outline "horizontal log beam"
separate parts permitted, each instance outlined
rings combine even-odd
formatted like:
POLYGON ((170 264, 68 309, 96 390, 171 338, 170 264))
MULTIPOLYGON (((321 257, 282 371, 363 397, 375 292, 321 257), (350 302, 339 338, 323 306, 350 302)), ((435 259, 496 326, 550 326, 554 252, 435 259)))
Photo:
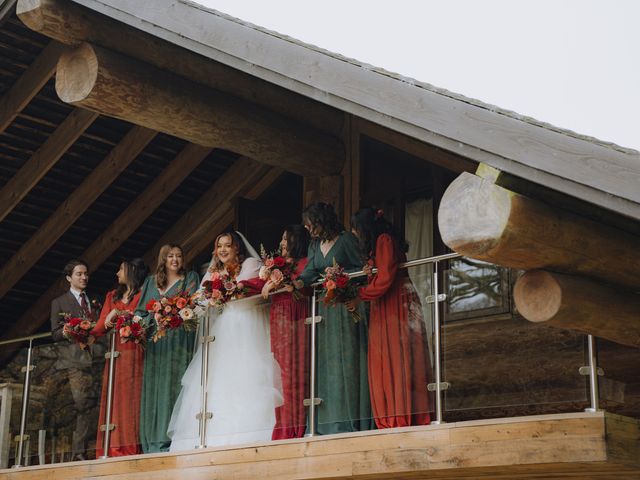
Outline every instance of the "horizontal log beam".
POLYGON ((514 300, 519 313, 529 321, 577 331, 603 338, 625 345, 640 347, 640 294, 624 291, 589 279, 539 270, 533 270, 527 272, 517 280, 514 289, 514 300))
POLYGON ((336 138, 299 124, 258 106, 190 81, 171 73, 99 47, 85 43, 60 57, 56 75, 56 91, 63 101, 172 135, 201 145, 228 149, 264 163, 304 175, 322 175, 331 172, 339 172, 344 161, 343 147, 336 138))
POLYGON ((133 127, 118 144, 69 196, 19 250, 16 254, 5 263, 0 270, 0 299, 4 296, 28 271, 66 231, 99 196, 129 165, 155 136, 156 132, 140 127, 133 127))
POLYGON ((93 112, 82 109, 74 109, 45 142, 30 158, 0 191, 0 222, 4 219, 13 209, 46 174, 56 163, 68 149, 84 132, 94 121, 99 115, 93 112))
POLYGON ((65 44, 76 46, 85 41, 118 52, 213 88, 275 111, 300 123, 311 126, 334 136, 340 136, 344 125, 343 113, 337 109, 278 86, 159 38, 71 1, 65 0, 20 0, 17 6, 18 17, 32 30, 65 44))
POLYGON ((640 248, 640 238, 617 229, 579 216, 528 198, 495 185, 491 181, 464 172, 448 187, 442 199, 438 214, 439 228, 444 243, 456 252, 477 259, 509 267, 528 270, 541 269, 583 275, 602 279, 609 283, 629 286, 635 288, 640 287, 640 257, 637 253, 640 248))
POLYGON ((66 47, 58 42, 51 41, 43 50, 35 60, 5 95, 0 100, 0 133, 4 131, 11 123, 17 115, 42 88, 54 74, 59 56, 65 51, 66 47))

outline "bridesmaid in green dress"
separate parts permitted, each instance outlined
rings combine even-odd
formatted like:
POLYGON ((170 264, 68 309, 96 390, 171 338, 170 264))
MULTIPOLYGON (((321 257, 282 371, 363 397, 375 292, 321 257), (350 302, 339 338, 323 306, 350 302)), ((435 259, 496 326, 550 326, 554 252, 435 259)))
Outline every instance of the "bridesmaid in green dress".
POLYGON ((181 328, 168 330, 166 335, 155 343, 150 339, 155 329, 155 320, 145 309, 149 301, 177 295, 183 293, 193 294, 199 288, 199 278, 196 272, 186 272, 183 263, 183 251, 179 245, 169 244, 160 248, 156 273, 145 280, 136 312, 150 327, 145 355, 141 398, 140 441, 144 453, 150 453, 168 451, 170 444, 167 430, 173 407, 181 388, 181 379, 194 353, 195 332, 186 332, 181 328))
MULTIPOLYGON (((355 323, 345 305, 327 306, 319 301, 319 315, 323 317, 321 322, 317 324, 317 393, 322 402, 317 408, 317 433, 328 434, 365 430, 374 428, 371 412, 367 365, 367 315, 363 304, 358 305, 361 321, 355 323)), ((341 226, 331 204, 317 203, 308 207, 303 213, 303 222, 313 238, 308 254, 308 263, 299 278, 307 286, 317 281, 324 272, 325 268, 333 265, 334 260, 347 271, 359 271, 362 267, 363 263, 356 237, 341 226)))

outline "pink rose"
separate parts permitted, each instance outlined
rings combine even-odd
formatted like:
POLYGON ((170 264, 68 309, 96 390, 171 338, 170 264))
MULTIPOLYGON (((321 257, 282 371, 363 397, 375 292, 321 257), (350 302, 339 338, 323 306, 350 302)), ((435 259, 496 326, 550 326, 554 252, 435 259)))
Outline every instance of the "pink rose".
POLYGON ((334 281, 332 280, 327 280, 325 283, 325 288, 328 290, 334 290, 336 287, 336 285, 334 281))
POLYGON ((220 273, 217 271, 216 271, 211 274, 211 280, 216 280, 220 278, 220 273))
POLYGON ((124 326, 126 327, 122 327, 119 331, 120 336, 124 338, 126 338, 130 337, 131 333, 131 328, 128 326, 124 326))
POLYGON ((230 281, 226 281, 225 283, 224 281, 224 288, 228 291, 232 291, 235 289, 235 285, 234 282, 230 281))
POLYGON ((244 287, 243 283, 239 283, 241 282, 237 283, 237 290, 240 291, 243 289, 244 289, 244 287))
POLYGON ((172 307, 170 305, 166 305, 164 308, 164 312, 168 314, 172 312, 172 307))
POLYGON ((213 290, 211 293, 211 298, 215 300, 218 300, 222 298, 222 292, 219 290, 213 290))
POLYGON ((267 258, 264 263, 267 268, 269 268, 273 266, 274 265, 274 261, 273 258, 267 258))
POLYGON ((80 324, 80 328, 84 330, 90 330, 91 328, 91 322, 87 320, 83 320, 80 324))
POLYGON ((183 309, 187 304, 187 300, 184 298, 181 297, 177 299, 176 303, 176 307, 179 309, 183 309))
POLYGON ((278 269, 277 269, 271 272, 270 279, 273 283, 277 285, 278 284, 283 280, 283 273, 278 269))

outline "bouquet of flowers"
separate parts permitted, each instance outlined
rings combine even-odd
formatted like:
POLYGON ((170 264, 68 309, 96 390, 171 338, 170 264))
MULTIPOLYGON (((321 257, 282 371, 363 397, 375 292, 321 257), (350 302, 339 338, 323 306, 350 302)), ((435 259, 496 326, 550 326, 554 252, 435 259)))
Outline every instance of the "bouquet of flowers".
POLYGON ((144 326, 141 322, 141 318, 128 311, 122 311, 116 318, 115 327, 120 336, 120 342, 123 343, 133 342, 142 345, 143 347, 146 342, 146 330, 144 326))
POLYGON ((224 308, 225 304, 229 301, 242 298, 247 294, 248 290, 241 282, 237 282, 232 274, 215 271, 211 273, 211 279, 203 283, 202 288, 199 292, 199 296, 206 303, 211 306, 216 307, 220 314, 224 308))
POLYGON ((154 342, 165 336, 167 330, 183 327, 185 331, 192 331, 197 328, 198 322, 194 311, 195 305, 194 297, 183 293, 172 297, 163 297, 159 300, 151 300, 146 306, 146 310, 152 314, 157 326, 156 331, 152 338, 154 342))
MULTIPOLYGON (((269 254, 266 251, 261 244, 261 256, 263 264, 259 271, 259 279, 272 282, 277 286, 294 286, 293 276, 296 271, 296 263, 293 259, 283 257, 279 251, 269 254)), ((299 295, 298 289, 293 289, 294 295, 299 295)))
POLYGON ((95 337, 89 333, 95 327, 96 323, 82 316, 78 317, 67 313, 61 313, 61 315, 64 319, 62 334, 69 342, 78 344, 81 349, 84 349, 95 342, 95 337))
MULTIPOLYGON (((351 282, 349 276, 342 267, 337 264, 334 258, 333 266, 325 268, 325 274, 321 277, 322 285, 324 292, 323 302, 327 305, 334 306, 339 303, 344 303, 354 299, 358 296, 358 286, 351 282)), ((350 312, 354 322, 359 322, 362 316, 355 310, 350 312)))

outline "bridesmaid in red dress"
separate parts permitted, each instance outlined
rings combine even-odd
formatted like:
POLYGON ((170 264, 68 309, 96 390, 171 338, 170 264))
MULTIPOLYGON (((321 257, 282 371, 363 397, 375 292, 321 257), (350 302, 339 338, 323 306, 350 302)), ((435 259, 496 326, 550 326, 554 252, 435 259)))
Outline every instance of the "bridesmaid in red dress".
MULTIPOLYGON (((306 407, 302 404, 307 392, 309 374, 308 331, 304 321, 310 314, 308 298, 301 295, 296 299, 292 292, 273 294, 270 312, 270 335, 272 352, 281 369, 283 389, 284 404, 276 409, 276 422, 272 435, 272 440, 299 438, 304 435, 306 426, 306 407)), ((294 279, 303 271, 307 263, 307 254, 310 238, 306 229, 301 225, 290 225, 285 228, 280 244, 280 251, 282 256, 297 263, 294 279)), ((271 290, 276 290, 280 287, 269 280, 265 285, 262 292, 265 299, 271 290)))
POLYGON ((351 219, 352 231, 359 239, 362 251, 367 257, 368 266, 364 266, 366 271, 373 267, 377 268, 377 273, 369 276, 368 285, 359 289, 359 298, 349 303, 348 308, 355 308, 360 301, 370 301, 368 366, 371 401, 376 424, 378 429, 430 424, 428 384, 430 375, 430 364, 426 343, 426 331, 419 299, 406 269, 399 270, 398 265, 406 260, 406 244, 394 231, 393 226, 383 218, 383 211, 370 208, 363 208, 354 214, 351 219))
MULTIPOLYGON (((143 370, 144 351, 142 346, 133 342, 121 343, 119 334, 116 332, 115 348, 119 355, 115 360, 114 371, 111 423, 115 425, 115 429, 111 432, 108 456, 122 456, 142 453, 139 441, 140 402, 143 370)), ((95 337, 104 335, 114 326, 119 312, 125 311, 134 312, 140 297, 140 290, 148 271, 142 259, 137 258, 129 261, 123 261, 117 273, 118 285, 116 290, 108 292, 98 322, 92 333, 95 337)), ((96 448, 96 457, 104 455, 103 442, 105 433, 100 430, 100 425, 106 424, 106 415, 109 363, 107 360, 104 367, 100 412, 96 448)))

